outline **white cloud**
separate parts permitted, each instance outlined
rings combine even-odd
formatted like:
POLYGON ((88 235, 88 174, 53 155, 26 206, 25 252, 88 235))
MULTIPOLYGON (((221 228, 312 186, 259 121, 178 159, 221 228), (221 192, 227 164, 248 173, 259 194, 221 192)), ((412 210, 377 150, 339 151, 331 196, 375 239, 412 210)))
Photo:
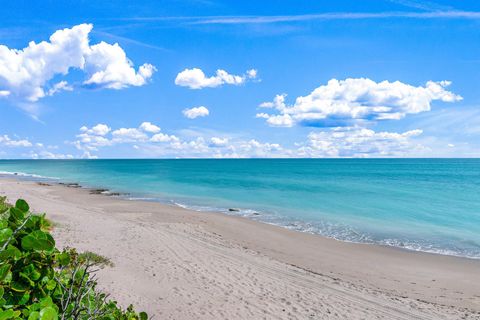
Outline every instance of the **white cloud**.
POLYGON ((80 130, 81 131, 90 134, 95 135, 104 136, 110 132, 111 130, 111 128, 104 124, 97 124, 97 125, 93 127, 90 129, 85 126, 81 127, 80 130))
MULTIPOLYGON (((199 17, 191 18, 194 24, 236 24, 240 25, 255 24, 268 24, 287 23, 304 21, 347 20, 353 20, 397 18, 422 19, 480 19, 480 12, 476 11, 470 11, 454 10, 451 8, 438 9, 428 10, 424 12, 403 11, 385 12, 328 12, 316 14, 287 15, 247 16, 229 16, 207 17, 199 17)), ((424 7, 424 4, 419 4, 418 7, 424 7)), ((441 7, 437 5, 433 7, 441 7)), ((151 20, 151 17, 146 18, 151 20)))
POLYGON ((133 68, 132 63, 127 57, 123 49, 116 43, 113 45, 103 42, 92 46, 86 56, 86 61, 85 70, 89 77, 83 84, 87 86, 114 89, 122 89, 131 86, 141 86, 147 83, 148 79, 150 79, 156 69, 153 65, 146 63, 139 67, 138 72, 133 68))
POLYGON ((249 79, 256 79, 257 77, 257 73, 259 72, 255 69, 249 69, 251 70, 247 70, 246 74, 249 79))
POLYGON ((181 86, 188 87, 191 89, 201 89, 207 87, 212 87, 210 88, 218 87, 224 84, 236 85, 240 85, 245 83, 249 79, 256 79, 257 75, 257 70, 253 69, 249 70, 248 69, 244 75, 234 75, 230 74, 226 71, 221 69, 217 70, 215 76, 207 77, 201 69, 197 68, 191 69, 186 69, 178 74, 175 80, 175 84, 181 86))
POLYGON ((165 134, 161 133, 154 134, 150 139, 151 142, 178 142, 179 140, 176 136, 172 135, 165 134))
POLYGON ((113 140, 115 142, 130 142, 143 141, 148 139, 147 135, 143 132, 140 130, 136 128, 121 128, 112 132, 113 140))
POLYGON ((77 135, 77 139, 72 143, 76 148, 85 152, 85 157, 89 158, 93 157, 90 152, 99 150, 99 148, 127 143, 136 143, 147 142, 150 140, 153 142, 159 142, 162 138, 166 141, 174 141, 177 137, 165 135, 159 132, 161 128, 149 122, 142 122, 138 128, 120 128, 112 131, 112 130, 107 124, 97 124, 91 128, 84 126, 79 129, 81 133, 77 135), (154 133, 158 133, 151 137, 148 135, 154 133))
POLYGON ((210 140, 210 146, 215 147, 222 147, 227 145, 230 139, 226 138, 212 137, 210 140))
POLYGON ((428 140, 421 137, 423 132, 418 129, 399 133, 384 131, 376 131, 359 127, 341 127, 315 130, 309 133, 305 140, 296 143, 289 147, 275 142, 269 142, 238 136, 227 136, 218 132, 208 131, 185 132, 178 136, 163 132, 153 133, 140 130, 141 125, 137 128, 121 128, 110 131, 104 136, 92 134, 96 125, 92 128, 82 127, 81 132, 72 144, 82 151, 84 157, 94 157, 99 149, 116 147, 120 145, 130 146, 129 150, 134 151, 136 157, 187 158, 237 158, 260 157, 268 158, 277 157, 382 157, 427 156, 431 150, 422 144, 428 140))
POLYGON ((445 102, 451 102, 460 101, 462 97, 444 89, 451 84, 447 81, 436 82, 428 81, 425 86, 416 87, 397 81, 393 82, 385 81, 377 83, 369 79, 363 78, 354 79, 350 78, 344 80, 331 79, 328 83, 317 88, 309 95, 296 98, 295 103, 290 106, 285 103, 286 94, 277 95, 272 102, 261 103, 259 107, 274 109, 276 113, 258 113, 257 118, 265 118, 269 125, 289 127, 296 125, 323 127, 352 126, 370 121, 375 121, 392 119, 397 120, 402 118, 409 114, 414 114, 431 110, 431 102, 437 100, 445 102))
POLYGON ((73 155, 69 154, 62 154, 54 153, 47 151, 42 151, 38 152, 32 152, 30 153, 30 157, 33 159, 73 159, 74 157, 73 155))
POLYGON ((0 136, 0 146, 11 147, 31 147, 33 144, 29 141, 25 139, 20 139, 18 140, 12 139, 7 135, 2 135, 4 136, 0 136))
POLYGON ((102 147, 111 145, 112 143, 110 140, 102 136, 92 135, 87 133, 83 133, 76 136, 78 139, 75 143, 75 145, 78 149, 85 150, 85 149, 90 150, 98 150, 99 147, 102 147))
POLYGON ((70 90, 74 88, 63 80, 52 85, 50 81, 54 78, 67 75, 73 68, 84 71, 87 79, 82 83, 87 87, 119 89, 131 86, 140 86, 145 84, 151 77, 156 68, 149 64, 144 64, 136 71, 123 50, 118 44, 110 44, 103 42, 93 45, 89 45, 89 34, 94 26, 90 24, 81 24, 76 26, 57 31, 50 36, 49 41, 43 41, 39 43, 32 42, 24 49, 12 49, 0 44, 0 96, 18 99, 24 101, 34 102, 48 95, 52 95, 63 90, 70 90))
POLYGON ((109 146, 112 145, 112 141, 105 136, 111 132, 111 128, 105 124, 98 124, 90 128, 83 126, 79 129, 82 133, 77 135, 78 140, 73 143, 77 148, 81 150, 88 151, 98 150, 99 147, 109 146))
POLYGON ((94 155, 92 155, 89 151, 85 151, 82 155, 81 158, 86 159, 98 159, 98 156, 94 155))
POLYGON ((388 132, 376 132, 369 129, 353 127, 354 128, 336 128, 325 131, 311 132, 306 143, 301 144, 296 154, 301 157, 383 157, 413 155, 426 148, 412 140, 422 134, 422 130, 413 130, 402 133, 388 132))
POLYGON ((124 144, 131 145, 132 149, 144 156, 149 157, 190 157, 194 158, 213 157, 217 158, 262 157, 287 156, 288 150, 284 150, 280 145, 275 143, 261 142, 254 139, 246 140, 237 138, 233 139, 210 135, 205 137, 199 136, 192 138, 181 138, 174 135, 161 132, 155 133, 141 130, 146 127, 145 123, 152 124, 149 122, 144 122, 137 128, 120 128, 112 131, 109 126, 104 124, 100 124, 90 128, 85 126, 81 128, 76 140, 69 143, 84 153, 81 157, 90 158, 97 156, 91 153, 99 151, 103 148, 108 148, 124 144), (108 130, 99 130, 105 126, 108 130), (105 135, 98 135, 106 133, 105 135))
POLYGON ((195 107, 188 109, 184 109, 182 112, 184 116, 190 119, 194 119, 198 117, 204 117, 209 115, 209 111, 206 107, 202 106, 198 106, 200 107, 195 107))
POLYGON ((74 156, 70 154, 54 153, 48 150, 57 149, 57 146, 48 145, 38 142, 32 142, 27 139, 23 138, 12 138, 8 135, 4 134, 5 135, 0 135, 0 156, 3 158, 22 158, 45 159, 70 159, 74 156))
POLYGON ((48 96, 51 96, 61 91, 73 91, 73 87, 70 85, 69 85, 67 81, 61 81, 51 86, 53 87, 49 89, 47 93, 48 96))
POLYGON ((155 125, 150 122, 144 122, 138 127, 142 130, 146 132, 153 133, 157 133, 161 131, 161 128, 155 125))

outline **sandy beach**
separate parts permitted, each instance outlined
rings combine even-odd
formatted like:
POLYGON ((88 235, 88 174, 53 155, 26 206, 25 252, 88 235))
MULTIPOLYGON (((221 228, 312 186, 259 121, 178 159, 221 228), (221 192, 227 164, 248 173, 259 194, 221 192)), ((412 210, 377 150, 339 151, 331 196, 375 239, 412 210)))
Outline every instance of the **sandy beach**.
POLYGON ((197 212, 153 202, 133 201, 91 193, 88 189, 68 187, 54 184, 42 185, 36 182, 2 178, 0 182, 0 195, 5 195, 12 201, 20 197, 28 201, 35 212, 47 212, 49 218, 57 224, 54 233, 58 247, 71 246, 83 251, 89 250, 108 257, 115 265, 99 271, 100 286, 122 305, 132 302, 139 310, 144 310, 157 319, 480 319, 480 261, 432 254, 413 252, 389 247, 341 242, 314 235, 292 231, 286 229, 241 218, 214 213, 197 212))

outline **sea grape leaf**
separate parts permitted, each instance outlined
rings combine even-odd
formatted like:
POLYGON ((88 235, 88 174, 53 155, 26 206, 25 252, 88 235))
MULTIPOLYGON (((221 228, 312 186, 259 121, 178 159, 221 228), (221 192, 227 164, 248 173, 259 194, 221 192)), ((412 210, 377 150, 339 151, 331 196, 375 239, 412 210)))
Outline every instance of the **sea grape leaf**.
POLYGON ((53 306, 53 302, 51 297, 49 296, 48 296, 44 298, 40 301, 40 305, 42 308, 49 307, 53 306))
POLYGON ((37 311, 33 311, 35 312, 30 313, 28 320, 38 320, 40 317, 40 313, 37 311))
POLYGON ((23 292, 27 291, 29 287, 25 284, 20 282, 15 281, 11 284, 10 288, 14 291, 19 292, 23 292))
POLYGON ((11 266, 10 264, 4 264, 0 266, 0 282, 4 280, 7 276, 10 270, 11 266))
POLYGON ((29 278, 36 281, 37 280, 40 278, 41 274, 36 268, 35 265, 31 264, 28 265, 28 266, 23 269, 24 271, 22 272, 29 276, 29 278))
POLYGON ((23 295, 18 302, 18 305, 25 305, 30 299, 30 294, 27 292, 23 294, 23 295))
POLYGON ((57 283, 56 281, 52 279, 53 280, 49 280, 46 285, 46 289, 48 290, 52 290, 56 287, 57 283))
MULTIPOLYGON (((12 245, 8 245, 6 249, 4 251, 0 252, 0 261, 5 261, 8 259, 12 259, 16 261, 22 257, 22 253, 19 249, 12 245)), ((1 244, 1 240, 0 242, 1 244)))
POLYGON ((44 307, 40 312, 40 320, 58 320, 58 314, 56 310, 52 307, 44 307))
POLYGON ((7 241, 12 236, 13 232, 10 228, 3 228, 5 229, 0 229, 0 243, 3 243, 7 241))
POLYGON ((0 320, 14 319, 20 315, 20 311, 14 311, 11 309, 7 309, 9 310, 1 311, 0 312, 0 320))
POLYGON ((16 202, 15 207, 20 210, 24 212, 24 213, 28 212, 30 208, 29 207, 28 203, 24 200, 22 199, 18 199, 16 202))
POLYGON ((40 230, 36 230, 22 238, 21 244, 23 249, 27 250, 44 251, 52 251, 55 247, 55 242, 52 236, 49 234, 40 230))
POLYGON ((10 210, 10 215, 17 220, 23 220, 25 216, 25 213, 21 210, 15 207, 11 207, 10 210))
POLYGON ((15 314, 13 310, 9 309, 10 310, 0 311, 0 320, 4 320, 11 319, 15 316, 15 314))

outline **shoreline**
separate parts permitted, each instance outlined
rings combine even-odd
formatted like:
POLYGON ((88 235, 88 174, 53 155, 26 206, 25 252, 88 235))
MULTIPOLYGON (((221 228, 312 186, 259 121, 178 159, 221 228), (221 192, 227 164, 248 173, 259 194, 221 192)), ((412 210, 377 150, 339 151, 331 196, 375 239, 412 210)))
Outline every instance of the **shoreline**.
POLYGON ((46 183, 46 184, 59 185, 70 188, 79 188, 84 190, 88 190, 91 194, 96 194, 115 197, 128 201, 141 201, 158 203, 162 205, 203 213, 215 213, 234 217, 238 217, 261 223, 283 228, 295 232, 299 232, 347 243, 377 246, 396 249, 401 251, 414 252, 437 255, 447 256, 480 261, 480 257, 466 256, 443 250, 435 250, 429 251, 422 249, 416 249, 406 246, 401 246, 371 241, 358 241, 346 239, 342 239, 317 232, 313 232, 296 228, 290 228, 287 224, 283 224, 276 222, 270 222, 264 219, 261 219, 262 215, 261 211, 248 208, 211 208, 187 204, 179 203, 172 200, 145 196, 145 195, 132 193, 125 191, 113 191, 105 187, 82 185, 77 182, 67 182, 63 181, 59 178, 48 177, 20 172, 12 172, 0 171, 0 179, 10 179, 33 182, 41 184, 46 183), (204 209, 195 209, 195 207, 201 207, 204 209))
POLYGON ((13 198, 22 197, 31 203, 33 210, 46 211, 48 216, 60 225, 54 232, 60 246, 70 246, 99 253, 113 260, 115 268, 100 271, 100 284, 120 302, 131 301, 159 317, 167 315, 173 318, 221 318, 222 307, 233 318, 264 314, 282 318, 308 318, 309 312, 318 318, 337 308, 337 319, 342 314, 349 318, 374 318, 382 314, 394 319, 414 319, 459 318, 467 313, 471 318, 480 318, 480 264, 479 260, 409 250, 387 246, 346 242, 289 229, 240 217, 212 212, 199 212, 156 202, 130 200, 90 193, 87 188, 70 188, 52 183, 48 186, 13 177, 0 179, 0 194, 13 198), (163 275, 161 288, 151 285, 163 275), (267 309, 259 307, 259 303, 268 305, 267 309), (344 299, 352 303, 342 305, 344 299), (186 282, 180 276, 192 279, 186 282))

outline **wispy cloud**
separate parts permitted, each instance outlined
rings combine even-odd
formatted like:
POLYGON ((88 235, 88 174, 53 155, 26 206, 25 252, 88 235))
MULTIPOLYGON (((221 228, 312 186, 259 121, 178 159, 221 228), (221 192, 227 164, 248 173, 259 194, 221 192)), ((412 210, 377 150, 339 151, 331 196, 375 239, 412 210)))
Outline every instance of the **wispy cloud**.
MULTIPOLYGON (((426 12, 399 11, 379 12, 336 12, 298 15, 249 15, 227 16, 182 16, 144 17, 129 17, 114 19, 121 21, 165 22, 181 22, 185 24, 203 25, 226 24, 232 25, 239 24, 243 25, 248 24, 265 24, 294 22, 332 20, 354 20, 377 19, 402 18, 411 19, 480 19, 480 11, 442 10, 434 10, 431 8, 426 12)), ((422 9, 427 10, 427 6, 422 9)))
POLYGON ((406 0, 389 0, 389 2, 404 6, 405 7, 428 11, 449 11, 454 10, 454 8, 450 6, 441 5, 434 2, 428 1, 406 0))
POLYGON ((336 13, 323 13, 317 14, 295 15, 269 16, 241 16, 219 17, 199 19, 190 23, 194 24, 264 24, 271 23, 294 22, 325 20, 353 20, 376 19, 399 18, 424 19, 480 19, 480 12, 472 11, 432 11, 430 12, 391 12, 369 13, 352 13, 348 12, 336 13))
POLYGON ((115 41, 117 41, 128 44, 135 45, 147 48, 152 49, 163 51, 172 51, 168 49, 163 47, 154 45, 122 36, 116 35, 108 32, 100 31, 92 31, 92 33, 98 35, 109 38, 115 41))

